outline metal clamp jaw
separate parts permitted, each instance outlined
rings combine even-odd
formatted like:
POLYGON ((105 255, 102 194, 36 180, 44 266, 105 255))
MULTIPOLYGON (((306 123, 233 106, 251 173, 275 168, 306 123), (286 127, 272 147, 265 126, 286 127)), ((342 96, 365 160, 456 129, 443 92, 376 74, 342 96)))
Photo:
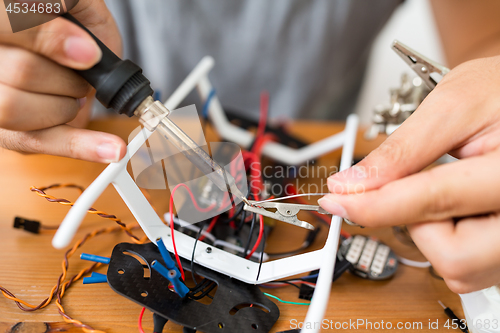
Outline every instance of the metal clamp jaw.
POLYGON ((430 74, 438 74, 443 77, 448 73, 449 73, 450 69, 428 58, 407 46, 400 42, 395 40, 392 46, 393 50, 406 62, 427 85, 432 91, 438 83, 430 74))
POLYGON ((265 216, 294 225, 307 229, 314 230, 314 226, 309 223, 302 221, 297 218, 297 214, 302 210, 307 211, 315 211, 321 214, 330 214, 318 205, 310 205, 286 203, 272 202, 267 202, 249 201, 250 205, 246 204, 245 203, 244 210, 265 216), (267 209, 277 209, 274 212, 267 209))
POLYGON ((371 140, 381 133, 389 135, 399 127, 419 106, 428 93, 435 88, 440 80, 439 76, 443 77, 451 70, 446 67, 428 58, 400 42, 396 40, 393 43, 392 48, 408 65, 419 77, 411 79, 405 73, 402 77, 401 87, 391 90, 391 95, 390 104, 386 105, 377 105, 374 111, 372 124, 369 129, 365 134, 366 139, 371 140))

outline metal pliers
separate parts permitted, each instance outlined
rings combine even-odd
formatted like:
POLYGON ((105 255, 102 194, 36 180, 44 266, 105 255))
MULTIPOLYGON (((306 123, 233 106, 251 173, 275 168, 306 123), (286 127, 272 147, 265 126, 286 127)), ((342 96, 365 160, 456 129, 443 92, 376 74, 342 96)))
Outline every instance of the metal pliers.
POLYGON ((396 39, 393 43, 392 48, 416 73, 426 84, 431 90, 435 88, 439 81, 438 81, 430 75, 435 73, 443 77, 450 71, 450 69, 438 63, 433 61, 414 50, 403 44, 396 39))
POLYGON ((314 230, 314 226, 309 223, 302 221, 297 218, 297 214, 302 210, 307 211, 315 211, 321 214, 330 214, 318 205, 311 205, 287 203, 282 203, 270 201, 265 202, 253 201, 249 201, 250 205, 245 204, 244 210, 265 216, 307 229, 314 230), (274 212, 267 209, 276 209, 274 212))

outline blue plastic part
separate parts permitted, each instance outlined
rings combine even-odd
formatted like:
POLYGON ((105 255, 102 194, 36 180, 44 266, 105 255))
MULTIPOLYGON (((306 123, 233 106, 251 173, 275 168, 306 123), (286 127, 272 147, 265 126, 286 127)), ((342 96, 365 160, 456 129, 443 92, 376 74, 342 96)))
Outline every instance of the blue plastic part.
POLYGON ((202 112, 202 116, 205 120, 208 116, 208 113, 210 104, 212 100, 216 93, 215 89, 212 89, 207 97, 207 98, 203 106, 202 112))
POLYGON ((93 271, 91 275, 92 276, 83 278, 83 284, 106 283, 107 283, 107 276, 104 274, 94 272, 93 271))
POLYGON ((177 294, 182 298, 186 296, 190 289, 181 281, 180 277, 180 273, 175 266, 171 271, 166 268, 160 263, 158 261, 154 261, 150 266, 160 274, 171 282, 177 294))
POLYGON ((92 272, 91 275, 91 277, 107 277, 106 274, 96 273, 98 272, 92 272))
POLYGON ((154 91, 153 98, 156 101, 161 101, 161 92, 159 91, 154 91))
POLYGON ((101 263, 105 264, 109 264, 110 262, 110 258, 106 257, 100 256, 84 253, 82 253, 80 257, 80 259, 89 261, 101 263))
POLYGON ((175 261, 173 260, 164 243, 162 239, 160 237, 157 241, 157 245, 161 255, 163 259, 168 270, 176 269, 175 261))

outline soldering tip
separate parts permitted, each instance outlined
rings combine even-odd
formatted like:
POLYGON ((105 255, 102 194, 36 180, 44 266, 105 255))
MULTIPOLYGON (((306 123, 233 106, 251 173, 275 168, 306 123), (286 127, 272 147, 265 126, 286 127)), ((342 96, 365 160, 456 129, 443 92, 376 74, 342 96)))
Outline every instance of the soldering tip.
POLYGON ((446 307, 439 299, 438 302, 443 308, 444 309, 446 309, 446 307))

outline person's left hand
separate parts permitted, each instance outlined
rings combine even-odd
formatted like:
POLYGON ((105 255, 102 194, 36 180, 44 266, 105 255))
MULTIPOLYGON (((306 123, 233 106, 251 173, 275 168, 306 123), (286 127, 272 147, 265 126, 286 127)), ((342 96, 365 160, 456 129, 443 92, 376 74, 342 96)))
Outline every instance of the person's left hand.
POLYGON ((465 293, 491 286, 500 283, 500 56, 467 62, 452 70, 427 97, 415 113, 376 150, 354 167, 330 177, 328 182, 331 193, 318 201, 324 209, 360 225, 374 227, 407 224, 412 237, 415 243, 454 292, 465 293), (419 172, 448 151, 462 160, 419 172))

